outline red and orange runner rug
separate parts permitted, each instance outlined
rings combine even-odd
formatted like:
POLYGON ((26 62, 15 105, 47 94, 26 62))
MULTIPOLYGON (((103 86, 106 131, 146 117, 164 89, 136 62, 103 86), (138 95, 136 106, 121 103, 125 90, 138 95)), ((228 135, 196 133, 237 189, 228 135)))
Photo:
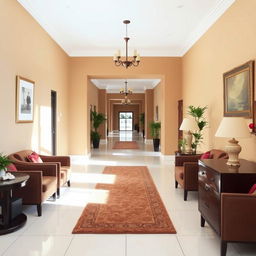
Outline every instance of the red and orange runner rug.
POLYGON ((136 141, 118 141, 117 143, 116 141, 113 147, 113 149, 139 149, 139 147, 136 141))
POLYGON ((103 174, 114 176, 113 184, 97 184, 95 188, 109 193, 105 203, 100 204, 90 203, 86 206, 73 231, 73 234, 86 234, 84 233, 107 234, 127 233, 134 234, 153 234, 168 233, 172 234, 176 233, 175 229, 169 217, 165 207, 155 186, 148 170, 146 166, 109 166, 104 169, 103 174))

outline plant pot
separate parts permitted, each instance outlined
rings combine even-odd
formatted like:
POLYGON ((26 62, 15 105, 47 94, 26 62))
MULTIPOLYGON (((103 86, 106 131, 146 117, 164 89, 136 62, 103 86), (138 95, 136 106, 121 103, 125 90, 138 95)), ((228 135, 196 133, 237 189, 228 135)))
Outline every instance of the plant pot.
POLYGON ((2 178, 6 175, 6 171, 3 169, 1 169, 0 172, 0 180, 2 180, 2 178))
POLYGON ((145 137, 145 130, 144 129, 142 130, 143 138, 145 137))
POLYGON ((101 139, 93 139, 92 143, 93 141, 93 147, 94 149, 99 148, 100 140, 101 139))
POLYGON ((153 139, 153 141, 154 151, 157 152, 159 151, 160 140, 158 137, 157 139, 153 139))

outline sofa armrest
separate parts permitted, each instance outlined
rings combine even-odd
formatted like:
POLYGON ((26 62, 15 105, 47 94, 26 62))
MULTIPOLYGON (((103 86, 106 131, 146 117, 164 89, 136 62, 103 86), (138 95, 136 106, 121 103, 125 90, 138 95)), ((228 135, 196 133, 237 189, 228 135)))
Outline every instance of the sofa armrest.
POLYGON ((222 193, 221 198, 221 236, 222 240, 227 241, 239 241, 256 242, 256 234, 255 230, 256 224, 256 196, 248 194, 228 193, 222 193))
POLYGON ((34 170, 32 171, 26 170, 22 171, 18 170, 19 174, 20 173, 28 174, 30 176, 26 183, 26 185, 24 187, 16 189, 13 190, 13 196, 16 197, 20 197, 22 198, 24 203, 27 204, 41 203, 42 199, 42 171, 38 170, 34 170))
POLYGON ((41 175, 46 176, 57 176, 57 166, 56 164, 40 163, 21 162, 20 162, 15 162, 14 164, 18 170, 25 171, 23 170, 34 171, 40 170, 43 174, 41 175))
POLYGON ((62 166, 70 166, 70 157, 68 156, 50 156, 40 155, 41 158, 43 162, 60 162, 62 166))
POLYGON ((198 186, 198 171, 199 169, 198 162, 186 162, 183 164, 184 168, 184 188, 188 190, 197 190, 198 186))

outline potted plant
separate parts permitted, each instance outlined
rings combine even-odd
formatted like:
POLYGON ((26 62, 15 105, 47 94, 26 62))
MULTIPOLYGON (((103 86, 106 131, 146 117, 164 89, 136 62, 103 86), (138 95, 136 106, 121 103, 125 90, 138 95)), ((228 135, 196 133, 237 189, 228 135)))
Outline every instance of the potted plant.
POLYGON ((0 154, 0 179, 5 176, 7 168, 7 166, 11 164, 11 161, 6 157, 8 156, 6 156, 1 153, 0 154))
POLYGON ((154 121, 150 123, 150 129, 151 135, 153 139, 154 151, 158 152, 159 151, 160 139, 160 133, 161 123, 159 122, 154 122, 154 121))
POLYGON ((140 121, 142 129, 143 139, 145 135, 144 125, 145 123, 145 113, 141 113, 140 116, 140 121))
POLYGON ((204 114, 207 108, 207 106, 203 107, 195 107, 191 105, 191 106, 187 107, 189 108, 188 114, 194 117, 198 127, 198 131, 197 131, 193 133, 192 134, 194 138, 194 140, 191 146, 194 152, 195 154, 198 146, 202 141, 203 140, 202 131, 204 128, 208 123, 205 119, 204 114))
POLYGON ((93 148, 99 148, 100 138, 101 136, 98 131, 99 126, 106 120, 105 115, 102 113, 97 113, 96 111, 92 111, 91 114, 92 124, 91 139, 93 144, 93 148))
POLYGON ((179 153, 184 153, 185 151, 185 147, 187 143, 186 144, 186 139, 182 138, 184 139, 181 139, 178 141, 179 153))

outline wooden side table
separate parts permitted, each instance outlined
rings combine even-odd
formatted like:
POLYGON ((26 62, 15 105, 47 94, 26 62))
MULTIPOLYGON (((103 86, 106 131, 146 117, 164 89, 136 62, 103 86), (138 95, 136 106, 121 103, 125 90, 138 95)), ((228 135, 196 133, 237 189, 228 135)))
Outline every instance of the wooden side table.
POLYGON ((0 191, 3 197, 1 221, 0 228, 0 235, 1 235, 13 232, 17 230, 25 225, 27 219, 26 215, 22 213, 17 216, 14 218, 10 217, 12 216, 12 202, 11 204, 12 196, 12 191, 13 189, 22 187, 26 185, 26 181, 29 179, 29 175, 28 175, 21 173, 12 173, 15 177, 15 179, 13 180, 0 181, 0 191))

